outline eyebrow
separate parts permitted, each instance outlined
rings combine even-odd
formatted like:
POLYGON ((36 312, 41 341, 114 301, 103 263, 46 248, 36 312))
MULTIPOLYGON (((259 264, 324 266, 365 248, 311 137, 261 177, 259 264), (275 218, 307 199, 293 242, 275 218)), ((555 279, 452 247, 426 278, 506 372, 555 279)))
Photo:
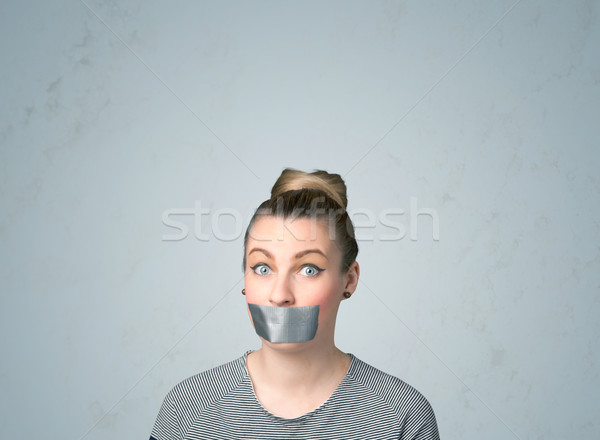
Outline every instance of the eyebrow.
MULTIPOLYGON (((326 259, 328 259, 326 255, 320 250, 315 248, 313 249, 309 249, 298 252, 295 256, 296 260, 310 253, 316 253, 321 255, 326 259)), ((249 255, 253 253, 254 252, 260 252, 262 253, 269 258, 273 259, 273 256, 266 250, 262 248, 254 248, 247 254, 249 255)))

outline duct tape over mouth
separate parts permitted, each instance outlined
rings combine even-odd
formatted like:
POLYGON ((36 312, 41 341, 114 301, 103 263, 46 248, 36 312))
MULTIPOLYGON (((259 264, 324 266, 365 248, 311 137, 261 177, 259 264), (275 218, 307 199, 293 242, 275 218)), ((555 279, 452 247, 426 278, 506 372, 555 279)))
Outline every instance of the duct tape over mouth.
POLYGON ((255 330, 258 335, 268 341, 274 343, 288 343, 305 342, 313 339, 316 333, 318 325, 318 319, 319 305, 296 307, 278 307, 252 304, 248 303, 249 310, 251 314, 255 330))

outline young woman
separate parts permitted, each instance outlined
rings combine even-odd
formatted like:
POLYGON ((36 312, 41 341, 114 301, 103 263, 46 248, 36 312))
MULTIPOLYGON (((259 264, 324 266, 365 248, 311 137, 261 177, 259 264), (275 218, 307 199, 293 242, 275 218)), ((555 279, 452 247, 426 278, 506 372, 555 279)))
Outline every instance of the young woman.
POLYGON ((270 199, 261 204, 251 220, 245 235, 243 265, 245 286, 241 293, 245 295, 250 318, 262 343, 261 349, 248 352, 236 360, 188 378, 173 388, 165 398, 151 435, 151 440, 248 439, 371 439, 434 440, 439 438, 435 417, 430 405, 420 393, 401 380, 382 372, 337 348, 334 342, 335 321, 341 301, 349 299, 356 288, 360 272, 356 258, 358 250, 351 221, 347 213, 346 186, 339 175, 320 171, 309 173, 286 168, 273 187, 270 199))

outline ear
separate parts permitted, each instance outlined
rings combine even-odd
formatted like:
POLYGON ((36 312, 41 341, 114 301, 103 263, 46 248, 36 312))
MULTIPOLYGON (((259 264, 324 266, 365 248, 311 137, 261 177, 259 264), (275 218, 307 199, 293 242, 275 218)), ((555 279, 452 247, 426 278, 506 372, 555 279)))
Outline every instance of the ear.
POLYGON ((353 293, 356 289, 360 273, 360 268, 358 263, 355 260, 351 265, 348 270, 344 275, 344 281, 345 285, 344 290, 353 293))

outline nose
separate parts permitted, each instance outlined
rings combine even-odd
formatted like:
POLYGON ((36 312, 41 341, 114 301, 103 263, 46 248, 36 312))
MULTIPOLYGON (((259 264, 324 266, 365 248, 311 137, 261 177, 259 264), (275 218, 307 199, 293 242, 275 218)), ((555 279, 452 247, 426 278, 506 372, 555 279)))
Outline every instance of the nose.
POLYGON ((273 284, 272 289, 269 296, 269 302, 274 306, 281 307, 292 306, 295 302, 295 296, 289 279, 284 275, 280 275, 273 284))

